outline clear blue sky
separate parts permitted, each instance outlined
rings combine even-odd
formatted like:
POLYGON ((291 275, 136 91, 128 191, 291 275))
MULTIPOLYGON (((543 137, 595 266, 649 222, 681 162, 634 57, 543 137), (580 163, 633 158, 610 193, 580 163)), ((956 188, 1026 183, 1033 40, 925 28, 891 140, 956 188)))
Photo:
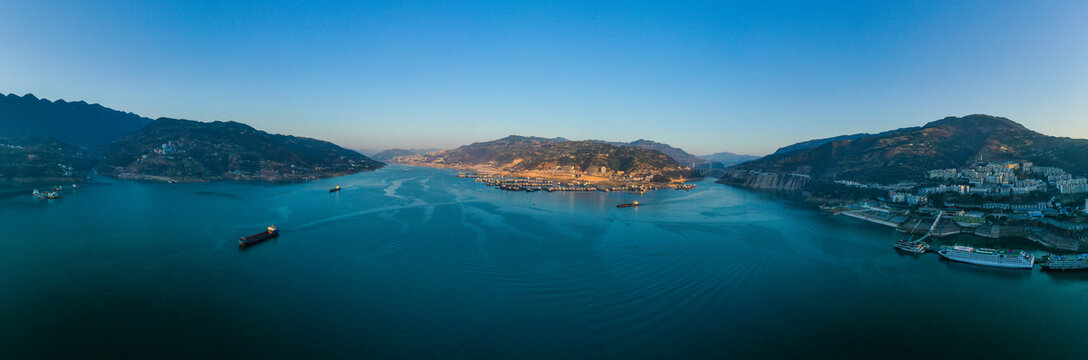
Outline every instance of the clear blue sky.
POLYGON ((698 154, 725 151, 764 154, 789 143, 812 138, 912 126, 947 116, 983 113, 1008 117, 1047 134, 1088 138, 1088 1, 891 2, 706 2, 414 1, 407 4, 355 1, 334 2, 134 1, 0 1, 0 93, 33 94, 50 99, 84 100, 150 117, 166 116, 202 120, 236 120, 264 130, 326 139, 351 148, 448 147, 515 134, 582 139, 634 140, 644 138, 670 143, 698 154))

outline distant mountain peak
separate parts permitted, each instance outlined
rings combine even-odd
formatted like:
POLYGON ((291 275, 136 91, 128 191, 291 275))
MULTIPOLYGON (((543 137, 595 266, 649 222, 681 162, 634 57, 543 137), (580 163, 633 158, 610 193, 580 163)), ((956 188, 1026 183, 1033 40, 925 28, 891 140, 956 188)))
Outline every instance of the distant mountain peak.
POLYGON ((431 148, 425 149, 409 148, 411 149, 398 149, 388 149, 375 153, 371 158, 378 161, 391 161, 398 157, 425 154, 441 150, 439 149, 431 148))
POLYGON ((22 96, 11 94, 0 96, 0 136, 11 137, 36 136, 52 136, 64 142, 87 148, 95 148, 141 128, 152 120, 131 113, 118 111, 96 104, 89 104, 83 101, 70 102, 63 100, 51 101, 28 93, 22 96))
POLYGON ((1007 118, 982 114, 974 114, 966 116, 958 117, 951 116, 925 124, 922 128, 932 128, 946 126, 953 127, 968 128, 979 131, 988 131, 1004 129, 1029 130, 1021 124, 1007 118))
POLYGON ((701 157, 706 160, 712 162, 720 163, 722 167, 726 167, 758 159, 761 157, 759 156, 742 154, 738 154, 727 152, 721 152, 713 154, 702 156, 701 157))
POLYGON ((547 138, 531 136, 509 135, 509 136, 493 141, 496 142, 508 142, 512 143, 519 142, 563 142, 570 141, 562 137, 552 138, 547 138))
POLYGON ((703 163, 707 161, 689 153, 679 148, 667 144, 641 138, 631 142, 619 142, 599 140, 590 140, 595 142, 613 145, 660 151, 669 157, 685 165, 690 166, 696 163, 703 163))

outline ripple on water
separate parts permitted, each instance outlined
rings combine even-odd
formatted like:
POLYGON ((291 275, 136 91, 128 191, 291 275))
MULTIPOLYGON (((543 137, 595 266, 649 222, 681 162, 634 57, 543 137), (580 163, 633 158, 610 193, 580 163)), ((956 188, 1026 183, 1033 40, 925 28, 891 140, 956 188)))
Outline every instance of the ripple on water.
MULTIPOLYGON (((202 318, 203 332, 177 331, 171 339, 209 353, 225 345, 208 338, 230 338, 242 330, 274 327, 263 319, 285 319, 296 330, 281 341, 294 349, 357 350, 360 357, 511 357, 557 353, 562 355, 611 354, 615 357, 689 357, 710 354, 723 348, 752 353, 813 334, 828 347, 848 348, 857 337, 836 336, 870 329, 895 334, 902 328, 963 337, 974 342, 1012 342, 1027 331, 990 332, 992 314, 1016 310, 1031 318, 1046 318, 1046 328, 1031 329, 1040 345, 1030 351, 1076 347, 1064 339, 1039 340, 1054 331, 1075 335, 1084 333, 1084 276, 1020 271, 1003 272, 940 261, 936 256, 907 257, 890 250, 895 231, 800 209, 747 192, 706 182, 690 192, 658 191, 641 196, 626 194, 534 194, 499 192, 440 169, 396 169, 284 186, 170 185, 118 182, 92 187, 58 203, 30 208, 31 199, 0 197, 0 222, 9 229, 36 229, 0 239, 0 267, 9 275, 0 291, 1 317, 25 324, 45 324, 18 336, 37 337, 38 343, 78 342, 85 333, 63 330, 87 308, 66 306, 73 300, 122 285, 133 293, 155 293, 102 318, 119 329, 139 329, 149 322, 126 314, 157 314, 159 324, 190 320, 164 309, 189 305, 182 314, 205 313, 209 310, 241 315, 226 322, 215 316, 202 318), (242 253, 221 234, 244 235, 270 221, 282 226, 286 236, 242 253), (639 199, 649 206, 631 211, 616 210, 615 203, 639 199), (943 322, 946 317, 964 314, 977 321, 943 322), (341 194, 324 196, 330 184, 345 186, 341 194), (26 307, 39 314, 60 314, 54 319, 24 315, 26 307), (191 196, 196 192, 237 194, 239 199, 215 195, 191 196), (373 353, 373 343, 390 351, 373 353), (264 299, 255 308, 249 298, 264 299), (1063 309, 1059 317, 1046 309, 1063 309), (897 311, 912 308, 908 317, 897 311)), ((242 353, 258 347, 242 338, 227 345, 242 353)))

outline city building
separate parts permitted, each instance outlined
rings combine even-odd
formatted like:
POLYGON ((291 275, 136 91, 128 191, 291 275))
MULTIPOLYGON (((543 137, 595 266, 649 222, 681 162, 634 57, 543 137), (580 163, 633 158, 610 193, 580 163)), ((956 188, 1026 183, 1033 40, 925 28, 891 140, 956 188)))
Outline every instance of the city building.
POLYGON ((1088 192, 1088 184, 1082 183, 1078 183, 1074 184, 1071 184, 1058 186, 1059 190, 1062 194, 1070 194, 1083 193, 1088 192))
POLYGON ((905 203, 911 205, 920 205, 928 203, 928 197, 924 195, 916 195, 907 193, 897 192, 891 191, 893 192, 889 192, 889 196, 890 202, 895 203, 905 203))

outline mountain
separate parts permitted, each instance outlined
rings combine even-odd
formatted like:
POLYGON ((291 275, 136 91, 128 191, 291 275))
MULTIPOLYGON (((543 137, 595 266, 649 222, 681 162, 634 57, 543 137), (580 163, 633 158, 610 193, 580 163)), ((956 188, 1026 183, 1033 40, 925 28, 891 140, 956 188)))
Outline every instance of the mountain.
POLYGON ((52 137, 60 141, 87 148, 96 148, 143 127, 152 120, 131 113, 123 112, 104 107, 98 104, 88 104, 82 101, 68 102, 63 100, 51 101, 38 98, 31 94, 20 96, 9 94, 0 98, 0 137, 19 138, 30 136, 45 137, 52 137))
POLYGON ((621 146, 632 147, 650 150, 656 150, 661 152, 680 163, 690 166, 697 164, 708 162, 706 160, 691 154, 679 148, 674 147, 670 145, 653 141, 642 139, 631 142, 611 142, 600 140, 593 140, 595 141, 609 144, 617 146, 621 146))
POLYGON ((859 138, 830 141, 815 147, 774 154, 731 168, 749 175, 728 174, 722 181, 734 183, 741 182, 751 183, 753 174, 758 174, 768 181, 773 174, 781 176, 804 176, 818 183, 837 179, 886 184, 925 179, 927 170, 962 167, 975 160, 992 161, 1010 161, 1025 160, 1033 162, 1038 166, 1056 166, 1078 175, 1088 174, 1088 140, 1048 136, 1032 131, 1017 123, 1005 118, 986 115, 970 115, 962 117, 949 117, 918 127, 901 129, 859 138))
POLYGON ((778 149, 774 154, 781 154, 799 150, 803 150, 815 148, 830 142, 845 140, 856 140, 864 138, 882 136, 895 132, 907 130, 917 129, 917 127, 911 128, 904 128, 882 132, 877 134, 861 133, 849 135, 842 135, 834 137, 821 139, 808 140, 784 147, 778 149))
POLYGON ((540 143, 563 142, 571 141, 563 137, 549 138, 531 136, 527 136, 511 135, 501 139, 495 140, 489 143, 499 144, 506 143, 540 143))
POLYGON ((255 180, 275 182, 295 181, 343 175, 380 168, 382 164, 354 151, 345 149, 328 142, 307 138, 267 133, 237 122, 206 122, 160 118, 141 129, 102 147, 102 153, 107 155, 98 172, 114 177, 195 182, 229 179, 234 180, 255 180))
POLYGON ((761 158, 759 156, 751 155, 736 154, 728 152, 720 152, 714 154, 703 156, 701 158, 711 162, 715 162, 719 163, 723 166, 726 167, 761 158))
POLYGON ((17 139, 8 139, 0 138, 0 184, 6 185, 19 184, 32 184, 47 185, 68 184, 85 180, 87 174, 99 160, 87 152, 74 145, 62 142, 53 138, 41 137, 24 137, 17 139))
POLYGON ((854 140, 874 136, 873 134, 865 133, 858 133, 860 134, 844 135, 829 138, 808 140, 780 148, 773 154, 781 154, 799 150, 805 150, 815 148, 830 142, 845 140, 854 140))
POLYGON ((390 161, 397 157, 424 154, 441 150, 439 149, 417 149, 413 148, 411 149, 390 149, 381 151, 374 154, 371 158, 378 161, 390 161))
POLYGON ((647 181, 666 181, 670 178, 690 176, 691 169, 664 154, 660 151, 627 146, 619 146, 597 141, 572 141, 561 138, 550 139, 535 137, 510 136, 498 140, 474 143, 456 148, 422 155, 411 162, 420 165, 445 166, 463 168, 483 167, 518 172, 536 171, 541 172, 565 172, 603 175, 621 172, 625 178, 650 179, 647 181))

